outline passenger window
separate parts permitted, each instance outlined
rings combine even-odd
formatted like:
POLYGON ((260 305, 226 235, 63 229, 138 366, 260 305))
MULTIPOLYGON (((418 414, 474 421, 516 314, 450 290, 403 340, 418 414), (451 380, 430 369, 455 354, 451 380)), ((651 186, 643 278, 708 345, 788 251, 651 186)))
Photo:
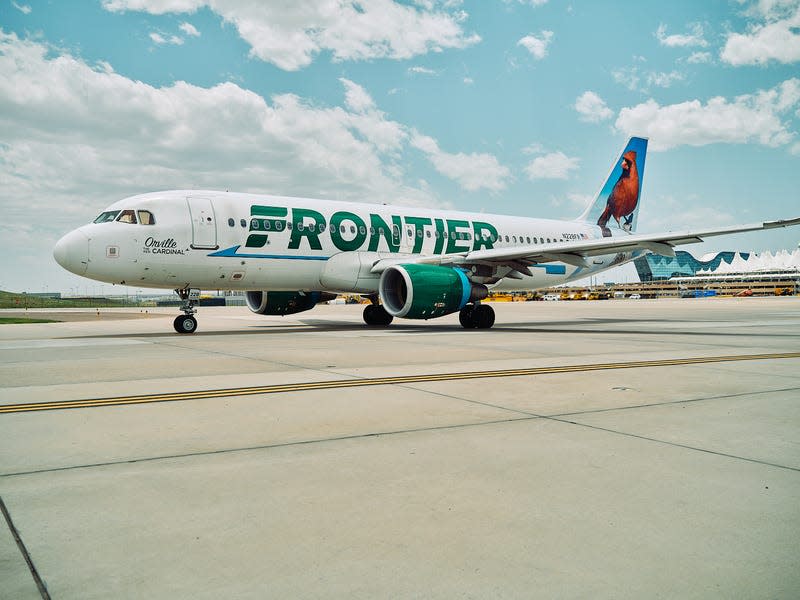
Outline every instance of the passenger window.
POLYGON ((526 243, 529 244, 531 243, 531 240, 529 236, 526 236, 526 243))
POLYGON ((245 219, 241 219, 240 222, 240 226, 244 228, 247 226, 246 220, 245 219))
MULTIPOLYGON (((228 224, 230 227, 234 227, 235 226, 235 222, 233 218, 229 218, 228 220, 228 224)), ((140 219, 141 217, 141 211, 140 213, 140 219)))
POLYGON ((126 223, 131 224, 136 224, 136 218, 133 210, 123 210, 117 219, 118 222, 126 223))
POLYGON ((429 238, 431 237, 431 233, 430 230, 427 230, 426 233, 426 237, 429 238))

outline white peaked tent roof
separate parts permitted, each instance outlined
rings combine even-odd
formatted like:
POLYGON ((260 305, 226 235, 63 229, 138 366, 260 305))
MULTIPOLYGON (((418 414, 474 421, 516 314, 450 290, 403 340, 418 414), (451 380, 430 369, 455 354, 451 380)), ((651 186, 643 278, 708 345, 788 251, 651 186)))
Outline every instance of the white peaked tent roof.
POLYGON ((746 260, 739 252, 735 254, 731 263, 722 260, 716 270, 702 269, 697 271, 697 275, 712 274, 753 273, 767 271, 800 271, 800 247, 792 252, 781 250, 774 253, 768 251, 758 254, 751 252, 746 260))

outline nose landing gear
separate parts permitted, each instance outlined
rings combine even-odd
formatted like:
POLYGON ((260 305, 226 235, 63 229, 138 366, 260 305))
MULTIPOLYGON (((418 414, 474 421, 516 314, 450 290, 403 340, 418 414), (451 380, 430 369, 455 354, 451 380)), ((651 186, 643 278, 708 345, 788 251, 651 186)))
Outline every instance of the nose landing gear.
POLYGON ((180 309, 184 314, 179 316, 174 320, 173 325, 176 332, 183 334, 187 334, 194 333, 197 328, 197 320, 193 315, 198 311, 194 308, 195 302, 199 301, 200 289, 191 289, 185 288, 175 290, 181 299, 182 303, 180 309))

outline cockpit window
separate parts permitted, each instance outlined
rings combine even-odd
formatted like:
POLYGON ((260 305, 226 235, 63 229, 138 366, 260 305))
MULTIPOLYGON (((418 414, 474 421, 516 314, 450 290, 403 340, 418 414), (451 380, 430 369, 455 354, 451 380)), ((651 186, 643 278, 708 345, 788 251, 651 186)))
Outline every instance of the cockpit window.
POLYGON ((138 215, 139 223, 143 225, 155 225, 155 220, 154 215, 150 211, 144 210, 137 210, 138 215))
POLYGON ((123 210, 117 218, 118 223, 119 222, 132 224, 136 224, 136 219, 135 214, 133 210, 123 210))
POLYGON ((103 223, 113 221, 120 211, 107 211, 100 214, 92 223, 103 223))

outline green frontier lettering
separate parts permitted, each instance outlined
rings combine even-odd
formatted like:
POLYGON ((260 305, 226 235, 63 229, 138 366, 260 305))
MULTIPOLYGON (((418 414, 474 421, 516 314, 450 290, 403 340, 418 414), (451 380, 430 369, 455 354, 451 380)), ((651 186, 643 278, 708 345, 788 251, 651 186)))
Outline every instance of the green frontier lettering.
POLYGON ((288 249, 299 249, 302 238, 307 238, 310 248, 314 250, 321 250, 322 246, 319 240, 319 234, 324 230, 325 219, 323 215, 316 211, 308 209, 301 209, 295 208, 292 212, 292 220, 293 224, 288 249), (310 219, 313 223, 306 222, 306 219, 310 219))
POLYGON ((395 253, 399 252, 400 240, 400 231, 402 226, 401 217, 392 215, 391 219, 394 225, 390 227, 379 214, 370 214, 370 224, 371 222, 370 232, 369 251, 377 251, 380 239, 383 238, 386 242, 389 251, 395 253))
MULTIPOLYGON (((251 216, 249 227, 249 231, 282 231, 285 227, 285 218, 288 212, 285 207, 272 207, 253 205, 250 212, 251 216), (256 217, 269 217, 267 218, 254 218, 256 217)), ((251 248, 261 248, 268 242, 268 233, 253 233, 248 236, 245 246, 251 248)))
POLYGON ((405 219, 406 225, 414 225, 414 233, 415 239, 412 253, 417 254, 421 253, 424 240, 424 225, 431 225, 432 222, 430 218, 407 216, 405 219))
POLYGON ((474 241, 473 250, 478 250, 482 248, 491 249, 493 248, 493 240, 498 238, 497 229, 492 225, 485 222, 474 221, 473 223, 474 241), (483 235, 485 231, 489 235, 483 235))
POLYGON ((331 218, 330 236, 333 243, 336 248, 342 251, 354 251, 359 249, 365 242, 367 233, 364 221, 356 214, 342 211, 333 214, 331 218), (345 239, 346 234, 349 239, 345 239))
POLYGON ((367 244, 368 251, 375 252, 380 250, 399 253, 404 226, 414 228, 410 232, 414 240, 412 253, 420 254, 427 239, 433 238, 433 254, 452 253, 463 253, 484 248, 492 249, 498 230, 488 222, 409 216, 390 215, 390 224, 383 215, 369 213, 369 228, 361 216, 352 212, 340 211, 333 214, 327 227, 325 216, 316 210, 301 208, 292 208, 291 222, 287 227, 288 208, 253 205, 250 211, 251 218, 245 248, 261 248, 267 244, 269 232, 279 233, 289 228, 288 249, 299 250, 305 240, 311 250, 323 250, 320 236, 326 229, 332 243, 339 251, 360 251, 367 244), (434 232, 432 237, 429 229, 432 225, 434 232), (470 228, 473 240, 470 244, 470 228))

